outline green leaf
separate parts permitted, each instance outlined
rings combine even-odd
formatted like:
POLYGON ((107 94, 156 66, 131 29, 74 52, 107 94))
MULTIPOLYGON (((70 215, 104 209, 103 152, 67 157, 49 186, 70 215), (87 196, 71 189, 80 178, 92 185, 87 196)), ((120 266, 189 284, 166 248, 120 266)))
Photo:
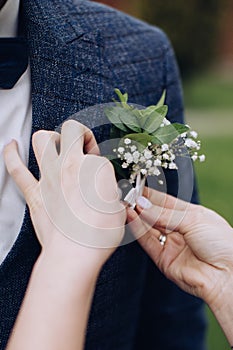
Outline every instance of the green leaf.
POLYGON ((156 112, 158 111, 152 111, 152 113, 147 117, 143 126, 143 128, 147 133, 151 134, 155 132, 160 126, 163 121, 164 117, 158 113, 156 112))
POLYGON ((140 122, 133 110, 126 110, 122 108, 119 111, 119 117, 122 123, 128 128, 137 133, 139 133, 142 131, 141 128, 140 122))
POLYGON ((120 90, 116 88, 115 90, 114 90, 118 97, 121 103, 126 103, 127 105, 128 99, 128 95, 127 93, 123 94, 122 94, 120 90))
POLYGON ((149 115, 153 112, 158 108, 156 105, 152 105, 143 110, 141 110, 142 115, 145 116, 149 115))
POLYGON ((161 97, 156 106, 159 107, 163 106, 165 101, 166 95, 166 90, 164 90, 161 97))
POLYGON ((189 127, 183 124, 178 123, 174 123, 172 124, 171 124, 177 131, 179 134, 180 135, 185 132, 189 131, 190 129, 189 127))
POLYGON ((161 144, 168 144, 175 140, 178 136, 189 129, 188 127, 182 124, 174 123, 175 124, 171 124, 158 129, 153 134, 157 140, 159 140, 161 144))
POLYGON ((106 107, 104 110, 104 112, 106 116, 113 125, 114 125, 119 129, 125 132, 127 132, 129 131, 127 127, 123 124, 120 118, 120 111, 122 111, 122 108, 120 107, 106 107))
POLYGON ((167 114, 168 110, 168 106, 166 105, 162 105, 164 106, 157 107, 155 111, 165 118, 167 114))
MULTIPOLYGON (((119 129, 114 125, 112 125, 110 131, 110 139, 118 139, 124 137, 124 136, 126 133, 126 132, 119 129)), ((129 132, 129 131, 130 130, 126 131, 129 132)))
POLYGON ((155 105, 152 105, 150 106, 145 109, 140 111, 142 115, 143 116, 147 116, 156 111, 157 112, 164 115, 164 117, 166 117, 168 109, 168 106, 166 105, 159 106, 155 105))
POLYGON ((164 106, 159 107, 155 106, 151 106, 146 109, 142 118, 140 119, 144 121, 144 124, 142 124, 142 128, 148 133, 151 134, 153 133, 159 128, 167 114, 168 108, 165 104, 164 106))
POLYGON ((147 147, 149 142, 153 142, 152 141, 154 137, 145 133, 138 133, 136 134, 128 134, 124 136, 123 140, 123 142, 125 138, 129 138, 130 139, 138 144, 138 146, 140 145, 144 146, 143 148, 147 147))

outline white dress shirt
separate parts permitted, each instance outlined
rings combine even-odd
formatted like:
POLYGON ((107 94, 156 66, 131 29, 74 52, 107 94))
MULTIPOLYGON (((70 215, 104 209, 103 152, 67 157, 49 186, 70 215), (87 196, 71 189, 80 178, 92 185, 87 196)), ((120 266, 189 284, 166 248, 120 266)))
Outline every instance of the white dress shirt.
MULTIPOLYGON (((30 71, 29 67, 13 88, 9 90, 4 90, 0 89, 0 264, 3 262, 16 240, 21 228, 23 221, 25 209, 25 202, 20 192, 7 172, 3 158, 3 147, 14 138, 18 143, 20 156, 27 165, 28 159, 30 138, 32 121, 31 100, 31 94, 30 71)), ((13 37, 17 35, 19 4, 20 0, 8 0, 0 12, 0 37, 13 37)))

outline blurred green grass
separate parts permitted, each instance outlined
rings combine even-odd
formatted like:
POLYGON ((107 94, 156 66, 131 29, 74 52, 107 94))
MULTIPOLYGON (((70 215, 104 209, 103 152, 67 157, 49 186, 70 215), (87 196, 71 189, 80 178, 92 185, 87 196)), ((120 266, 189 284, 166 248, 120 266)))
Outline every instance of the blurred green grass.
MULTIPOLYGON (((195 165, 198 180, 201 202, 204 205, 218 212, 229 221, 232 226, 233 224, 233 197, 232 193, 233 165, 233 137, 229 136, 222 137, 221 136, 212 136, 208 137, 203 135, 203 151, 206 155, 206 163, 198 164, 195 165)), ((229 349, 229 345, 224 335, 211 311, 207 307, 207 312, 209 321, 208 338, 208 348, 211 350, 225 350, 229 349)))
POLYGON ((233 81, 231 78, 227 78, 226 74, 222 76, 218 74, 207 73, 197 77, 193 80, 184 83, 185 100, 185 104, 187 108, 195 109, 210 110, 233 110, 233 81))
MULTIPOLYGON (((202 150, 206 157, 206 163, 195 164, 201 202, 204 205, 216 211, 228 220, 233 227, 233 123, 233 81, 227 80, 214 74, 212 75, 208 74, 197 78, 194 81, 184 84, 184 91, 187 120, 193 129, 199 132, 200 139, 202 140, 202 150)), ((209 350, 225 350, 229 349, 229 345, 222 331, 212 313, 207 306, 207 312, 209 321, 208 340, 208 346, 209 350)))
POLYGON ((232 190, 233 186, 232 182, 233 178, 233 137, 229 136, 212 136, 208 137, 203 135, 202 149, 206 156, 206 162, 201 164, 200 163, 195 165, 198 180, 201 202, 205 205, 216 211, 226 218, 233 227, 233 192, 232 190))

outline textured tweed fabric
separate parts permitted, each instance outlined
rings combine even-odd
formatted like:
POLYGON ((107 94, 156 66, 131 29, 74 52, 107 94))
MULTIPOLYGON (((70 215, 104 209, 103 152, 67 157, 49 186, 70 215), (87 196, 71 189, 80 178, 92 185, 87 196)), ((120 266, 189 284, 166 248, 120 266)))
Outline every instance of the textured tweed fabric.
MULTIPOLYGON (((32 80, 33 132, 42 128, 54 130, 64 120, 82 109, 95 104, 112 101, 115 86, 130 93, 130 101, 142 105, 155 104, 161 95, 163 88, 167 90, 168 117, 172 121, 183 122, 182 95, 178 71, 173 51, 167 38, 161 30, 109 8, 90 1, 83 0, 22 0, 21 18, 25 26, 25 33, 29 43, 32 80)), ((174 285, 162 276, 136 242, 120 247, 106 264, 99 278, 93 303, 87 333, 86 350, 204 350, 205 320, 202 302, 182 292, 174 285)), ((24 222, 19 236, 13 248, 0 268, 0 350, 4 349, 22 301, 33 265, 40 251, 27 210, 24 222)), ((178 183, 176 174, 172 172, 167 176, 169 193, 176 194, 178 183)), ((193 180, 186 163, 182 163, 182 171, 187 183, 187 188, 192 188, 193 180)), ((100 141, 106 137, 108 129, 95 129, 96 138, 100 141)), ((30 169, 38 177, 38 171, 34 157, 31 151, 30 156, 30 169)), ((92 127, 95 123, 91 117, 85 121, 87 126, 92 127)), ((195 189, 192 200, 197 201, 195 189)))

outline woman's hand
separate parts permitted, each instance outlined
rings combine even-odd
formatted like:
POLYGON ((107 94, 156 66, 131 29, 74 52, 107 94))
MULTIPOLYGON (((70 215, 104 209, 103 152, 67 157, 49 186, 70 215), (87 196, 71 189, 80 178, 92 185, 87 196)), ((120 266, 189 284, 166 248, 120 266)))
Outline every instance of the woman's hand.
POLYGON ((7 349, 12 350, 63 349, 72 350, 83 349, 86 325, 97 278, 103 264, 119 244, 123 236, 126 215, 124 206, 119 201, 114 171, 108 160, 97 155, 98 149, 93 135, 86 127, 74 121, 69 121, 64 123, 60 134, 53 132, 40 131, 33 135, 33 147, 40 171, 41 176, 39 181, 28 171, 18 154, 16 141, 11 143, 5 148, 5 161, 9 172, 22 192, 29 207, 32 220, 38 238, 42 246, 42 252, 33 269, 27 291, 13 330, 7 349))
POLYGON ((5 147, 5 162, 9 172, 22 192, 29 207, 32 220, 37 236, 42 246, 42 253, 50 256, 57 255, 68 257, 70 261, 75 260, 81 261, 84 268, 99 269, 118 245, 123 237, 125 217, 125 210, 118 197, 117 186, 113 169, 109 161, 105 158, 98 156, 98 148, 92 132, 81 124, 72 120, 64 123, 60 134, 47 131, 39 131, 33 135, 33 147, 40 171, 41 176, 38 182, 22 162, 17 150, 17 145, 15 140, 5 147))
POLYGON ((221 306, 224 293, 229 287, 232 291, 233 281, 233 230, 225 220, 214 212, 201 206, 188 203, 165 194, 151 189, 146 189, 144 195, 148 198, 140 197, 135 211, 128 209, 128 221, 136 237, 141 245, 164 274, 184 290, 196 296, 203 298, 212 308, 217 308, 221 306), (159 240, 161 234, 167 235, 166 243, 163 247, 159 240))

